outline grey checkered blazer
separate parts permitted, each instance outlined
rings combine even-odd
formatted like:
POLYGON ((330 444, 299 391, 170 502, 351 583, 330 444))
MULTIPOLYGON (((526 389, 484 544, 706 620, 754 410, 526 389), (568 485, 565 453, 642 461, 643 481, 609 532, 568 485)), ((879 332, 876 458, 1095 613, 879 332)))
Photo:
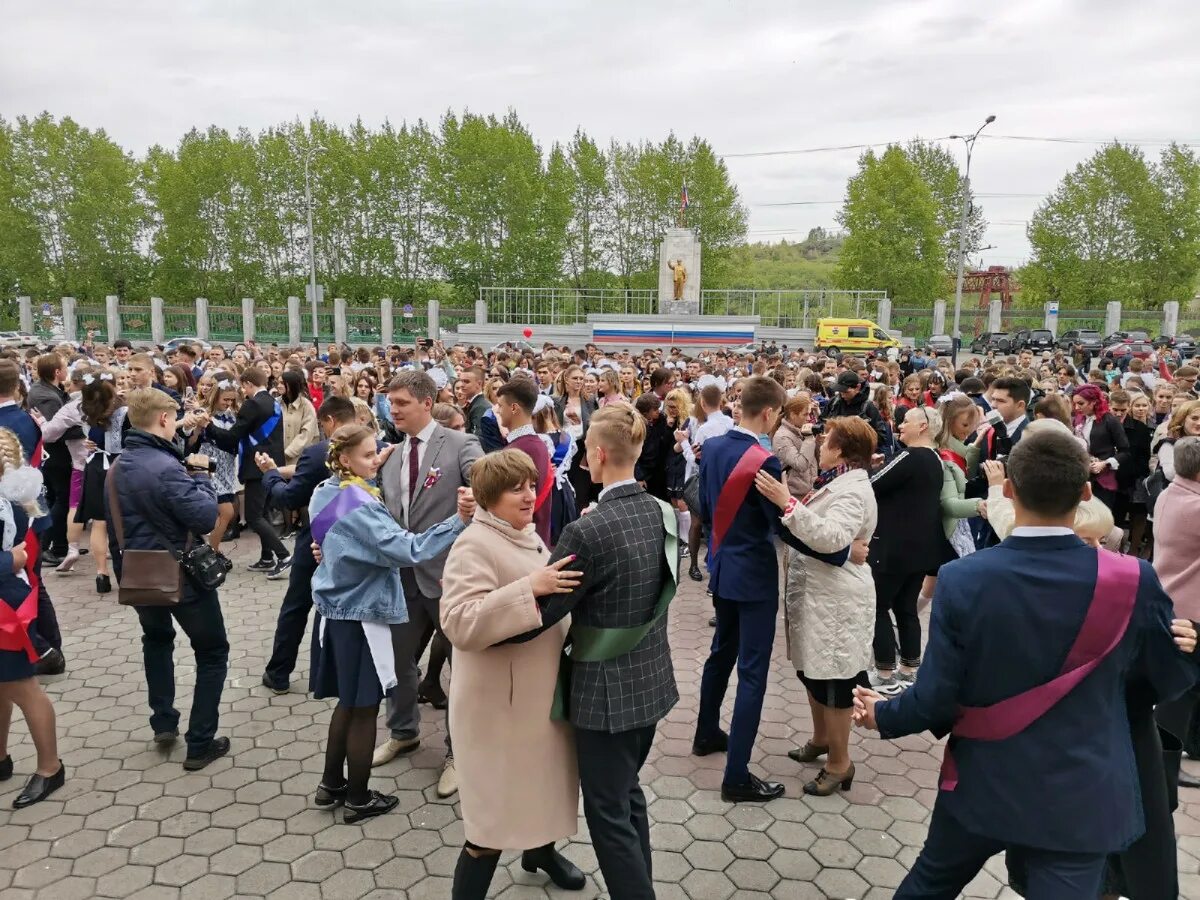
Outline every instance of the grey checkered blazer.
MULTIPOLYGON (((544 598, 544 620, 557 620, 569 611, 573 622, 596 627, 630 627, 647 623, 657 603, 664 579, 670 578, 664 555, 664 534, 661 507, 637 484, 617 486, 598 503, 597 508, 564 528, 551 559, 556 560, 575 553, 579 559, 567 568, 583 571, 582 584, 570 594, 544 598)), ((616 733, 646 726, 661 720, 678 701, 668 638, 667 619, 665 615, 632 652, 610 661, 574 664, 568 718, 578 728, 616 733)))

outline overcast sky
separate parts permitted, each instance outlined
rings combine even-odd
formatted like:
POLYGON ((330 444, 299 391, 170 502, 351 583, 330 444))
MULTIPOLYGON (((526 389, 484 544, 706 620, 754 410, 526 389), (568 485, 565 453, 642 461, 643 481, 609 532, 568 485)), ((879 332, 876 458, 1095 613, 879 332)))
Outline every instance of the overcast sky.
POLYGON ((738 154, 932 138, 975 129, 988 113, 998 116, 972 158, 972 178, 990 223, 983 263, 1015 265, 1029 254, 1023 226, 1043 195, 1098 144, 1010 140, 1000 136, 1139 140, 1153 157, 1164 139, 1200 143, 1200 3, 1192 0, 1017 0, 991 4, 953 0, 832 3, 806 0, 657 2, 653 0, 444 0, 316 3, 293 0, 43 2, 0 0, 0 116, 48 112, 106 129, 121 145, 139 154, 155 142, 171 146, 193 125, 259 128, 316 112, 338 123, 437 119, 448 108, 486 113, 515 108, 545 149, 581 127, 602 143, 700 134, 723 155, 750 211, 750 239, 802 238, 816 224, 830 227, 860 150, 762 156, 738 154))

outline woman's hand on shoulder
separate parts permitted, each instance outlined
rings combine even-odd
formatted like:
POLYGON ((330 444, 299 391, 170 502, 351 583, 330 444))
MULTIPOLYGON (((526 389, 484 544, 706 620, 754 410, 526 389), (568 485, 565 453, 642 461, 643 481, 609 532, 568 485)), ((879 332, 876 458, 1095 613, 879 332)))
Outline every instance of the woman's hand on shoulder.
POLYGON ((557 594, 569 593, 579 586, 583 574, 581 571, 565 570, 566 566, 575 561, 576 555, 570 555, 537 570, 530 574, 529 579, 532 591, 535 597, 547 596, 557 594))
POLYGON ((755 476, 755 485, 760 494, 761 494, 782 510, 786 508, 791 498, 789 490, 783 482, 775 478, 764 470, 760 469, 755 476))

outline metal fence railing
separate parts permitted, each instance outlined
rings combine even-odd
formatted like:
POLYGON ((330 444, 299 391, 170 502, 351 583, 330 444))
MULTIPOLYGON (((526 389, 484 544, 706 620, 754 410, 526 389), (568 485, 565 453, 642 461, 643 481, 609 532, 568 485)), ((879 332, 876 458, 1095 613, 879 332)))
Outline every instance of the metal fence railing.
POLYGON ((479 297, 487 306, 489 322, 569 325, 586 322, 589 314, 650 315, 658 312, 658 291, 650 289, 594 289, 515 287, 480 287, 479 297))
POLYGON ((108 340, 106 308, 101 305, 97 306, 80 304, 76 306, 75 316, 76 320, 75 332, 81 340, 91 334, 96 341, 104 342, 108 340))
POLYGON ((880 301, 886 299, 886 291, 809 290, 711 289, 701 291, 700 315, 721 315, 758 316, 762 325, 772 327, 797 328, 814 328, 819 318, 832 317, 877 319, 880 301))

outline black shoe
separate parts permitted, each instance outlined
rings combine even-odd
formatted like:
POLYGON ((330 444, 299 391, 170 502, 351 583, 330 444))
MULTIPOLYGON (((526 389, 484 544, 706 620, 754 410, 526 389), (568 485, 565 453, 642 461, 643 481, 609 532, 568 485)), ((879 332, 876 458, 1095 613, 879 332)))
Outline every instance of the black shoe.
POLYGON ((38 661, 35 665, 35 672, 37 676, 49 676, 60 675, 65 672, 65 658, 60 650, 51 647, 38 661))
POLYGON ((178 729, 168 729, 154 734, 153 740, 156 745, 160 747, 168 747, 174 744, 178 740, 179 734, 178 729))
POLYGON ((269 572, 273 570, 276 564, 273 557, 265 560, 261 559, 247 566, 247 570, 257 572, 269 572))
POLYGON ((13 809, 19 809, 25 808, 45 799, 51 794, 63 786, 65 782, 65 769, 60 760, 60 766, 57 773, 49 777, 34 774, 14 802, 13 809))
POLYGON ((724 732, 719 732, 714 736, 702 739, 698 737, 694 739, 692 747, 692 754, 696 756, 706 756, 715 753, 722 753, 727 751, 728 747, 728 734, 724 732))
POLYGON ((289 571, 292 564, 292 557, 289 556, 279 560, 270 570, 267 575, 267 580, 282 580, 289 578, 289 571))
POLYGON ((110 576, 106 575, 96 575, 96 589, 98 594, 105 594, 111 592, 112 586, 110 576))
POLYGON ((235 523, 227 529, 222 538, 222 543, 233 541, 240 537, 241 531, 241 527, 235 523))
POLYGON ((524 851, 522 855, 522 867, 526 872, 533 873, 540 869, 545 871, 555 885, 563 890, 582 890, 586 884, 585 876, 578 868, 555 849, 552 843, 540 848, 524 851))
POLYGON ((14 773, 14 765, 10 754, 4 760, 0 760, 0 781, 6 781, 10 779, 14 773))
POLYGON ((361 820, 385 814, 395 808, 399 802, 399 798, 393 795, 386 795, 374 790, 370 790, 367 803, 359 804, 344 803, 344 824, 353 824, 361 820))
POLYGON ((785 789, 782 784, 764 781, 751 774, 747 783, 734 785, 723 784, 721 790, 721 796, 724 801, 733 803, 744 802, 765 802, 783 796, 785 789))
POLYGON ((321 808, 326 808, 335 807, 344 803, 348 788, 345 783, 338 787, 328 787, 322 781, 319 785, 314 798, 314 804, 321 808))
POLYGON ((709 627, 715 628, 717 624, 717 617, 714 615, 709 619, 708 623, 709 627))
POLYGON ((1197 778, 1181 770, 1178 777, 1178 786, 1186 788, 1200 788, 1200 778, 1197 778))
POLYGON ((43 567, 56 567, 63 562, 65 558, 65 554, 60 554, 50 550, 47 550, 42 552, 41 562, 43 567))
POLYGON ((266 687, 273 693, 277 695, 282 695, 288 693, 290 685, 286 682, 280 684, 272 680, 268 674, 264 673, 262 677, 262 684, 266 687))
POLYGON ((230 749, 230 740, 225 737, 215 737, 203 753, 195 756, 189 754, 183 763, 183 768, 188 771, 196 771, 202 769, 217 759, 226 755, 230 749))
POLYGON ((693 580, 699 582, 703 581, 704 577, 698 565, 693 562, 689 569, 688 575, 693 580))
POLYGON ((436 710, 445 710, 448 706, 448 699, 446 694, 439 683, 435 682, 422 682, 418 687, 418 699, 419 703, 426 703, 432 706, 436 710))

